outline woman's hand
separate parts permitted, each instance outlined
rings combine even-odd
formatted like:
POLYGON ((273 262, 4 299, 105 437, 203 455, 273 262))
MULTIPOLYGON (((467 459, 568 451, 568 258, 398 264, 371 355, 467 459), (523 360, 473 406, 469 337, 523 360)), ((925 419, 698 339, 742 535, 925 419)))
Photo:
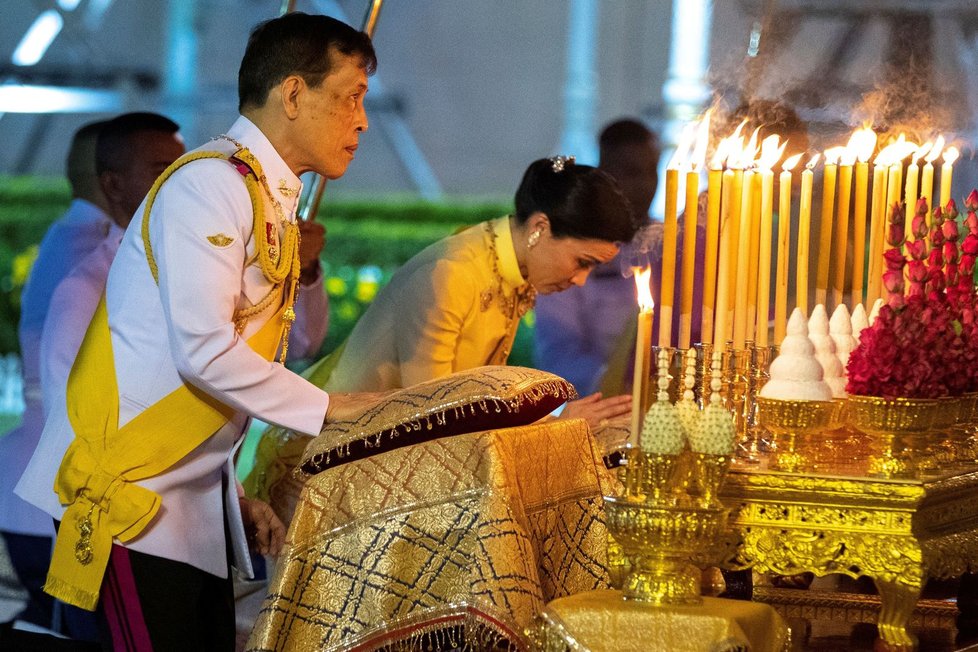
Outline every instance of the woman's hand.
POLYGON ((586 397, 573 401, 568 402, 560 418, 584 418, 592 428, 598 427, 603 422, 628 414, 631 409, 632 399, 631 395, 624 395, 603 399, 600 391, 586 397))
POLYGON ((249 546, 252 551, 264 555, 278 556, 285 541, 286 528, 270 506, 262 500, 239 497, 239 504, 249 546))

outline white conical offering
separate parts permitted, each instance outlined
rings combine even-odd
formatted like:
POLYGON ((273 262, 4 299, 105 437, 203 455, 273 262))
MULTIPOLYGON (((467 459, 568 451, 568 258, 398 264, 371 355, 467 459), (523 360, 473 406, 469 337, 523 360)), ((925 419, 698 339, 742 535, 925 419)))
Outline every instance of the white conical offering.
POLYGON ((823 368, 823 380, 831 387, 833 398, 846 398, 845 386, 844 369, 837 355, 835 343, 830 334, 830 326, 826 310, 823 304, 818 304, 814 308, 808 324, 809 338, 815 346, 816 358, 823 368))
POLYGON ((657 400, 649 409, 645 417, 640 442, 643 452, 650 454, 677 455, 681 453, 686 441, 685 431, 676 406, 670 403, 668 394, 669 382, 668 368, 669 364, 669 356, 667 351, 660 349, 658 359, 658 386, 659 390, 657 400))
POLYGON ((868 316, 862 302, 853 309, 851 317, 851 326, 852 336, 857 344, 862 331, 869 326, 868 316))
POLYGON ((870 311, 868 319, 868 323, 871 327, 875 321, 878 316, 880 311, 884 304, 883 298, 878 298, 874 303, 870 311))
POLYGON ((690 448, 693 452, 711 455, 729 455, 733 452, 736 435, 733 415, 730 411, 723 407, 720 392, 722 385, 721 374, 721 353, 717 351, 713 353, 711 383, 711 393, 709 399, 689 437, 690 448))
POLYGON ((836 348, 836 354, 842 366, 844 376, 850 353, 855 347, 857 343, 852 334, 852 321, 847 308, 844 304, 840 304, 833 313, 829 325, 829 331, 836 348))
POLYGON ((780 347, 779 354, 772 363, 770 369, 770 379, 761 389, 759 393, 761 397, 783 400, 816 400, 827 401, 832 399, 832 390, 823 380, 823 367, 816 358, 815 347, 808 335, 808 322, 800 309, 796 308, 789 319, 786 336, 780 347))

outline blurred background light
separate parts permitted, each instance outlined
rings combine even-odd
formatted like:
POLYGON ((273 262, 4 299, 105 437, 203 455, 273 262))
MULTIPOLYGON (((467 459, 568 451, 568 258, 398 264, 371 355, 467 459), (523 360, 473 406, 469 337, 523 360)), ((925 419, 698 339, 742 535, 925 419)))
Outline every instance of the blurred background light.
POLYGON ((51 44, 60 32, 64 24, 64 20, 59 12, 53 9, 49 9, 38 16, 24 35, 14 51, 12 57, 12 62, 19 66, 31 66, 37 63, 44 55, 51 44))

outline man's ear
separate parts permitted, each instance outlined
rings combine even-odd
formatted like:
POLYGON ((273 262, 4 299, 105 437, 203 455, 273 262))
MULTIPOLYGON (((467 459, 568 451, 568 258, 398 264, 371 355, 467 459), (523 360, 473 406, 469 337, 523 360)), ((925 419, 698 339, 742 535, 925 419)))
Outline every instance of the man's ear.
POLYGON ((298 117, 302 96, 307 88, 304 80, 299 75, 289 75, 278 85, 283 110, 288 119, 293 120, 298 117))
POLYGON ((98 183, 100 188, 108 203, 112 204, 116 202, 120 196, 122 181, 117 173, 110 170, 107 170, 98 175, 98 183))

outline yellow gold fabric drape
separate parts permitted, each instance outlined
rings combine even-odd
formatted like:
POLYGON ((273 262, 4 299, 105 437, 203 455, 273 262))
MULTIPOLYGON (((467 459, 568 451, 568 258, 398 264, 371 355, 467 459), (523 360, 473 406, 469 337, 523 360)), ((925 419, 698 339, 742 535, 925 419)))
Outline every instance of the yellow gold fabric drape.
POLYGON ((340 650, 451 644, 463 649, 485 649, 494 645, 526 647, 523 631, 549 600, 609 586, 606 561, 607 533, 602 520, 601 498, 609 480, 586 424, 579 420, 552 420, 528 426, 461 435, 401 448, 333 468, 307 479, 289 529, 289 536, 248 646, 250 650, 340 650))
POLYGON ((528 631, 534 649, 543 652, 695 652, 704 651, 731 652, 748 649, 754 652, 779 652, 790 648, 790 633, 784 621, 773 608, 759 603, 704 597, 702 605, 690 606, 649 607, 636 602, 625 601, 619 591, 601 590, 565 597, 550 603, 528 631))

